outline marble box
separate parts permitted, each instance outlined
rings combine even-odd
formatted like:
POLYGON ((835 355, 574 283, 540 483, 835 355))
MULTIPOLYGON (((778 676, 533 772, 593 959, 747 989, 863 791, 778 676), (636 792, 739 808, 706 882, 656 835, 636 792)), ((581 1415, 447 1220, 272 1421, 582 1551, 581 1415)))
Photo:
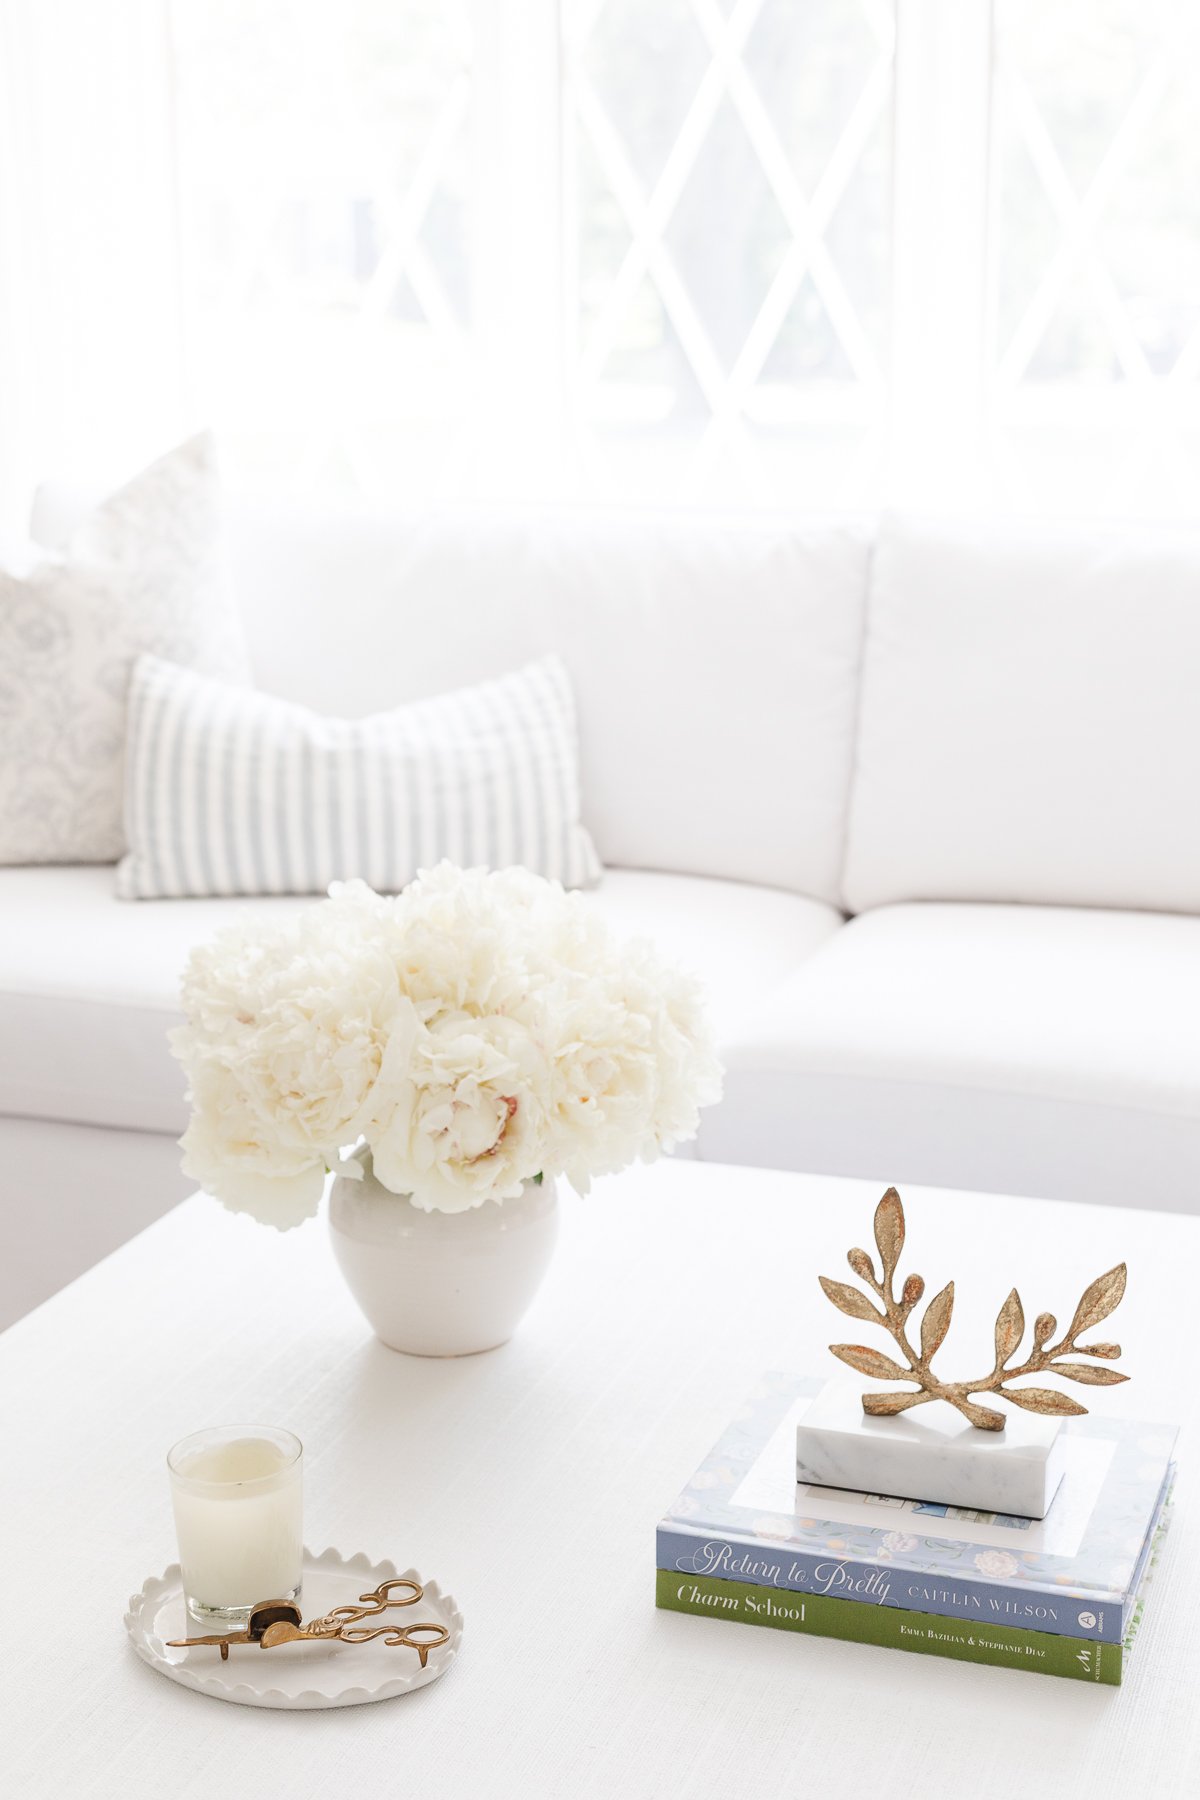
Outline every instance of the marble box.
POLYGON ((1004 1432, 984 1432, 972 1426, 950 1405, 935 1402, 907 1414, 877 1419, 862 1412, 862 1383, 835 1379, 827 1382, 802 1414, 797 1425, 797 1480, 850 1491, 899 1497, 1033 1519, 1045 1518, 1063 1476, 1065 1442, 1060 1421, 1000 1405, 1008 1420, 1004 1432))

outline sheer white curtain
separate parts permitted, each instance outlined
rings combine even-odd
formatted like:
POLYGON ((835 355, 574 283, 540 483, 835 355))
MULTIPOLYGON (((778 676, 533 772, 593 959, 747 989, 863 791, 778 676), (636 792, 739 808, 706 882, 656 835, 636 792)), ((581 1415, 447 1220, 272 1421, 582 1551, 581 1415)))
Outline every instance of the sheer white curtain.
POLYGON ((0 509, 18 514, 30 481, 52 465, 118 476, 198 424, 213 423, 236 481, 392 496, 510 494, 817 508, 917 507, 1200 517, 1200 4, 1174 0, 0 0, 0 509))
POLYGON ((49 468, 119 479, 187 429, 182 380, 173 132, 166 12, 160 0, 0 0, 0 515, 10 532, 24 529, 31 487, 49 468))

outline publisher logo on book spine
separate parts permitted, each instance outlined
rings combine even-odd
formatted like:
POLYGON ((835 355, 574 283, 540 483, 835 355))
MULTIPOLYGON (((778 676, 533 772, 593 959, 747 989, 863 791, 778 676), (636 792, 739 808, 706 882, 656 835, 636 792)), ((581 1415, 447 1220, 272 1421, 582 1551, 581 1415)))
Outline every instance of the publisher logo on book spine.
POLYGON ((1085 1629, 1091 1629, 1095 1627, 1097 1623, 1097 1615, 1093 1612, 1089 1610, 1083 1610, 1078 1615, 1078 1624, 1085 1629))

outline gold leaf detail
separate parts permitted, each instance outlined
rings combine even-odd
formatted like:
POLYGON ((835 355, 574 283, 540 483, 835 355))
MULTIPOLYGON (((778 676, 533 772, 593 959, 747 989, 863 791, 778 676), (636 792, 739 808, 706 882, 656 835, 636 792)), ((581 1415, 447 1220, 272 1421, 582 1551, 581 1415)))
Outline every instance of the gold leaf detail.
POLYGON ((1079 1353, 1110 1360, 1119 1358, 1122 1353, 1121 1347, 1118 1343, 1105 1342, 1103 1343, 1075 1346, 1079 1353))
POLYGON ((905 1370, 885 1355, 866 1346, 842 1344, 829 1346, 832 1354, 858 1372, 879 1380, 915 1380, 912 1370, 905 1370))
POLYGON ((944 1341, 950 1324, 954 1301, 954 1284, 951 1280, 930 1302, 921 1321, 921 1356, 927 1364, 944 1341))
POLYGON ((1051 1415, 1083 1415, 1088 1410, 1070 1397, 1049 1389, 1032 1387, 1018 1390, 1005 1388, 1001 1390, 1004 1398, 1024 1409, 1035 1413, 1051 1415))
POLYGON ((1085 1385, 1115 1385, 1130 1379, 1127 1375, 1119 1371, 1105 1367, 1097 1367, 1091 1364, 1069 1361, 1053 1361, 1048 1368, 1053 1374, 1071 1379, 1085 1385))
POLYGON ((913 1273, 907 1277, 904 1284, 901 1298, 905 1307, 911 1310, 921 1298, 924 1292, 925 1286, 923 1278, 918 1274, 913 1273))
POLYGON ((1036 1317, 1034 1328, 1034 1343, 1036 1348, 1042 1348, 1052 1337, 1056 1328, 1057 1321, 1054 1315, 1044 1311, 1036 1317))
POLYGON ((862 1248, 856 1247, 850 1250, 847 1255, 847 1261, 852 1270, 862 1278, 873 1284, 875 1280, 874 1265, 868 1254, 862 1248))
POLYGON ((1091 1328, 1110 1315, 1120 1303, 1125 1291, 1127 1272, 1126 1265, 1121 1263, 1098 1278, 1085 1291, 1076 1310, 1068 1335, 1072 1343, 1078 1334, 1091 1328))
POLYGON ((866 1413, 876 1416, 889 1416, 898 1414, 924 1401, 927 1397, 923 1392, 916 1393, 869 1393, 862 1396, 863 1409, 866 1413))
POLYGON ((827 1298, 842 1312, 852 1317, 876 1323, 884 1323, 884 1316, 857 1290, 846 1284, 819 1275, 819 1283, 827 1298))
POLYGON ((887 1190, 879 1202, 874 1217, 874 1234, 883 1265, 885 1279, 890 1278, 899 1260, 905 1238, 905 1224, 902 1204, 897 1190, 893 1187, 887 1190))
POLYGON ((1025 1327, 1023 1308, 1018 1292, 1014 1287, 1003 1303, 997 1318, 995 1330, 995 1347, 997 1368, 1003 1367, 1020 1343, 1025 1327))
POLYGON ((956 1403, 972 1425, 980 1429, 992 1431, 1004 1430, 1006 1422, 1003 1414, 965 1400, 956 1403))

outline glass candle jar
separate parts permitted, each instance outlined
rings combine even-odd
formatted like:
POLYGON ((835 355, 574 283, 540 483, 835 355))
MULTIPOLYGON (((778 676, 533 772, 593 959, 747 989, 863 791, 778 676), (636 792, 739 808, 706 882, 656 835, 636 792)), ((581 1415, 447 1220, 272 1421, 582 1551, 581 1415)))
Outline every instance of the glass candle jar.
POLYGON ((290 1431, 263 1425, 232 1425, 199 1431, 177 1442, 167 1457, 184 1592, 189 1612, 197 1621, 242 1624, 255 1604, 268 1599, 299 1599, 302 1573, 302 1443, 290 1431))

